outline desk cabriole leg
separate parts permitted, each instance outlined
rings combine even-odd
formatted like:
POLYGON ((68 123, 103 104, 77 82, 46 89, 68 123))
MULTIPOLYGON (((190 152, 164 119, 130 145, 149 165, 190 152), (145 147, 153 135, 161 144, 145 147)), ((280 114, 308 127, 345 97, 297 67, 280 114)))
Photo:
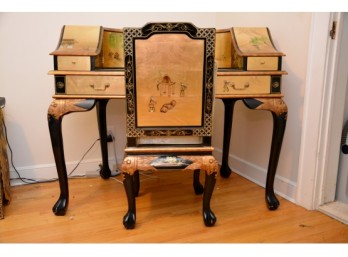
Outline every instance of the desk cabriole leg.
POLYGON ((107 138, 107 132, 106 113, 106 109, 108 101, 108 99, 100 99, 96 101, 97 115, 99 131, 101 149, 102 159, 102 166, 100 172, 101 177, 105 179, 108 179, 111 175, 111 171, 109 167, 108 159, 107 138))
POLYGON ((223 141, 223 145, 222 162, 220 170, 220 175, 225 178, 228 178, 231 174, 231 170, 228 163, 229 155, 230 142, 232 130, 233 115, 235 102, 240 99, 235 98, 237 99, 222 99, 225 108, 224 119, 224 126, 223 141))
POLYGON ((274 210, 278 208, 279 202, 274 193, 274 181, 277 168, 280 154, 284 135, 286 125, 287 115, 287 110, 281 113, 279 113, 273 109, 271 111, 272 113, 274 125, 272 137, 272 142, 270 155, 269 166, 267 175, 266 186, 266 201, 270 210, 274 210))
POLYGON ((62 121, 63 116, 69 113, 74 112, 78 112, 87 111, 93 108, 95 104, 95 100, 77 99, 55 99, 50 105, 48 111, 48 122, 52 148, 53 150, 56 166, 58 175, 60 190, 60 195, 58 200, 55 204, 52 209, 56 216, 66 215, 65 214, 67 210, 69 201, 69 197, 68 180, 66 167, 65 162, 63 142, 62 131, 61 127, 62 121))
POLYGON ((272 112, 273 122, 273 128, 271 148, 269 161, 266 182, 265 198, 267 205, 270 210, 276 210, 280 204, 274 193, 274 181, 277 169, 279 158, 283 140, 286 125, 287 115, 287 107, 284 101, 280 98, 260 98, 256 99, 245 99, 244 102, 246 106, 252 109, 259 110, 266 110, 272 112))

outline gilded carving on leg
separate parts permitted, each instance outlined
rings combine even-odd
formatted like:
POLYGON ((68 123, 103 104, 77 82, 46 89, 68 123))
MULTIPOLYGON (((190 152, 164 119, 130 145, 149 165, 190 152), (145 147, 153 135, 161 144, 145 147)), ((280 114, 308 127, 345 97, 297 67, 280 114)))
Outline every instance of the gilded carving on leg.
POLYGON ((217 162, 213 156, 183 156, 182 158, 188 159, 192 161, 193 163, 184 169, 189 170, 197 170, 199 169, 204 171, 209 175, 213 174, 218 172, 219 167, 217 162))
POLYGON ((80 112, 87 111, 94 107, 95 101, 96 100, 90 99, 56 99, 54 100, 53 100, 48 109, 48 118, 52 117, 57 120, 59 119, 66 114, 72 112, 80 112))
POLYGON ((287 113, 288 109, 287 110, 287 106, 284 101, 280 98, 258 98, 254 99, 263 103, 256 108, 254 109, 261 110, 269 110, 275 113, 276 113, 277 116, 279 116, 284 113, 287 113))
POLYGON ((157 156, 127 156, 124 160, 121 166, 122 173, 126 173, 130 175, 132 175, 138 170, 148 171, 149 170, 157 170, 152 166, 151 165, 151 161, 157 158, 157 156))

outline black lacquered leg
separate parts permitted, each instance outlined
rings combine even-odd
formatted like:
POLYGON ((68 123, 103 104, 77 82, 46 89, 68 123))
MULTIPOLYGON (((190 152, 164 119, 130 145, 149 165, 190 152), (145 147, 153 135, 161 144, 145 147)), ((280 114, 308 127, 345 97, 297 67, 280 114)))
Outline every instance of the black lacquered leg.
POLYGON ((68 207, 69 199, 68 181, 64 153, 63 142, 61 128, 62 118, 61 116, 58 120, 51 116, 48 117, 49 129, 51 138, 51 142, 54 156, 58 175, 60 190, 60 195, 58 200, 55 204, 52 209, 55 215, 62 216, 60 215, 65 215, 68 207))
POLYGON ((198 195, 203 194, 204 190, 204 188, 202 184, 200 182, 200 170, 198 169, 199 170, 194 170, 193 177, 193 187, 196 195, 198 195))
POLYGON ((231 174, 231 170, 228 163, 229 155, 230 142, 232 130, 233 115, 235 102, 240 99, 222 99, 223 102, 225 107, 224 118, 224 126, 223 143, 222 164, 221 163, 220 173, 221 177, 228 178, 231 174))
POLYGON ((102 166, 100 172, 101 177, 105 179, 109 178, 111 175, 111 171, 109 167, 108 158, 107 137, 107 132, 106 111, 106 106, 107 108, 108 99, 99 99, 98 98, 96 107, 97 109, 97 113, 99 132, 101 149, 102 161, 102 166))
POLYGON ((54 213, 58 216, 65 215, 68 207, 69 202, 69 198, 68 179, 65 161, 64 152, 63 140, 62 133, 62 120, 63 116, 69 113, 73 112, 77 112, 90 111, 94 106, 96 102, 92 99, 56 99, 50 104, 48 111, 48 123, 52 147, 56 165, 59 182, 60 190, 60 194, 59 198, 55 204, 52 209, 54 213))
POLYGON ((134 195, 136 198, 139 194, 140 186, 140 182, 139 171, 135 171, 134 175, 133 176, 133 183, 134 195))
POLYGON ((277 168, 281 149, 286 125, 286 117, 287 113, 278 114, 272 111, 273 121, 274 122, 273 127, 272 142, 269 162, 266 182, 266 186, 265 197, 267 205, 270 210, 275 210, 279 207, 279 202, 274 193, 274 181, 277 168))
POLYGON ((203 198, 203 216, 204 224, 208 227, 213 226, 216 222, 216 218, 210 207, 210 203, 213 191, 215 186, 216 180, 216 173, 213 173, 209 175, 206 172, 205 181, 204 191, 203 198))
POLYGON ((123 218, 123 225, 124 225, 126 229, 132 229, 135 227, 136 217, 136 207, 134 191, 134 185, 133 176, 132 176, 125 172, 124 176, 124 180, 123 182, 127 197, 128 203, 128 210, 126 214, 123 218))
POLYGON ((266 110, 272 112, 273 122, 273 128, 271 148, 269 161, 266 182, 265 199, 269 210, 276 210, 280 204, 274 193, 274 182, 281 149, 284 134, 286 125, 287 115, 287 107, 283 100, 279 98, 264 98, 254 99, 244 99, 243 101, 248 108, 258 110, 266 110))

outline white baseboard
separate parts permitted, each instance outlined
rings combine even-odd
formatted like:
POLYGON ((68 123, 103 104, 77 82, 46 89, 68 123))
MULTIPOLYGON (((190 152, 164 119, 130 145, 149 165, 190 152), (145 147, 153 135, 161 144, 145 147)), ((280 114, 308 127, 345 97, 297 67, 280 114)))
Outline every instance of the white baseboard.
MULTIPOLYGON (((42 165, 29 166, 21 167, 16 167, 16 169, 19 173, 22 178, 26 178, 41 181, 56 179, 58 177, 57 173, 56 164, 44 164, 42 165)), ((99 176, 99 171, 100 167, 98 166, 102 163, 102 159, 91 159, 82 161, 71 175, 74 176, 85 176, 90 177, 95 176, 99 176)), ((11 186, 21 185, 26 184, 19 179, 14 179, 19 177, 17 173, 11 166, 10 170, 11 186)), ((79 162, 67 162, 66 165, 67 172, 69 175, 76 166, 79 162)), ((109 158, 109 167, 113 173, 113 168, 115 164, 115 158, 109 158)))
MULTIPOLYGON (((243 177, 265 188, 265 185, 267 170, 234 155, 229 154, 229 163, 230 167, 233 171, 243 177)), ((49 180, 57 178, 56 164, 44 164, 42 165, 20 167, 16 167, 22 178, 28 178, 38 180, 49 180)), ((281 176, 276 175, 274 185, 275 193, 288 200, 295 203, 296 189, 296 183, 293 182, 281 176)), ((102 162, 101 159, 91 159, 89 160, 85 160, 80 163, 72 175, 77 176, 99 176, 99 166, 102 162)), ((68 162, 66 165, 68 175, 72 171, 77 164, 77 162, 68 162)), ((215 148, 214 153, 217 160, 222 160, 222 150, 215 148)), ((112 171, 115 164, 115 157, 109 157, 109 166, 112 171)), ((15 180, 11 180, 11 185, 21 185, 25 183, 17 179, 15 180)), ((10 178, 18 178, 17 174, 12 167, 10 171, 10 178)), ((117 160, 118 164, 122 162, 122 160, 117 160)))
MULTIPOLYGON (((230 154, 229 157, 229 166, 233 172, 265 188, 266 177, 267 173, 267 169, 256 165, 234 155, 230 154)), ((294 203, 296 198, 296 183, 276 174, 274 184, 274 189, 275 193, 284 198, 294 203)), ((222 161, 222 150, 215 148, 214 152, 215 158, 222 161)))

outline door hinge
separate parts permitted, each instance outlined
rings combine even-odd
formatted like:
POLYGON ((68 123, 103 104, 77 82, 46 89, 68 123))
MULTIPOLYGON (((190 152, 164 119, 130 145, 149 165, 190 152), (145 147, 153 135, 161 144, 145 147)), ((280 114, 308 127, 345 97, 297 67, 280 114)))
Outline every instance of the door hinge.
POLYGON ((334 40, 336 36, 336 30, 337 22, 335 21, 333 21, 332 26, 330 31, 330 35, 331 39, 333 39, 334 40))

